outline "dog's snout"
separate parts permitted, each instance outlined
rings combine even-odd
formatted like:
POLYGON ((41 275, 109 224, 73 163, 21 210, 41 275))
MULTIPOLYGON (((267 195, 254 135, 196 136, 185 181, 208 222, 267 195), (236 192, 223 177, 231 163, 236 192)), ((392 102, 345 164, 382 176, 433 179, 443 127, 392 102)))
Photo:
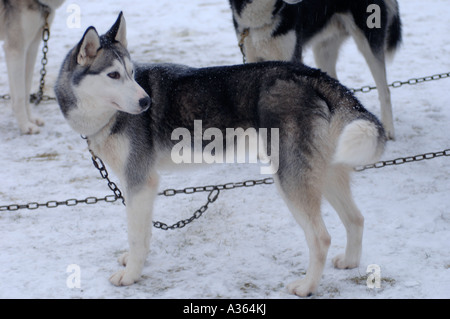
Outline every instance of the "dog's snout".
POLYGON ((149 96, 144 97, 139 100, 139 105, 143 110, 147 110, 150 106, 151 102, 151 100, 149 96))

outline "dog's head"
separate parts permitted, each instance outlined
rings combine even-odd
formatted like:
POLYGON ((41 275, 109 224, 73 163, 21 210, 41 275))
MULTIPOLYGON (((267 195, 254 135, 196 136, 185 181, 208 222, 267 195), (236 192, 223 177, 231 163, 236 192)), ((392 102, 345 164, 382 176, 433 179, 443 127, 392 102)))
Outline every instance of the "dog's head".
POLYGON ((131 114, 139 114, 145 111, 150 107, 151 101, 150 97, 134 78, 134 66, 127 51, 126 24, 122 13, 120 13, 118 19, 106 34, 99 36, 95 27, 89 27, 85 32, 81 40, 69 53, 64 62, 55 88, 55 92, 62 111, 66 117, 77 117, 78 122, 84 121, 80 118, 83 114, 100 117, 110 117, 117 111, 125 112, 131 114))
POLYGON ((99 103, 108 104, 117 110, 132 114, 138 114, 148 109, 150 105, 150 99, 146 92, 139 86, 134 77, 134 67, 127 50, 126 27, 125 20, 121 12, 118 19, 109 31, 104 35, 100 37, 94 27, 88 28, 77 47, 77 54, 76 58, 78 66, 88 74, 95 75, 84 77, 83 93, 97 99, 99 103))

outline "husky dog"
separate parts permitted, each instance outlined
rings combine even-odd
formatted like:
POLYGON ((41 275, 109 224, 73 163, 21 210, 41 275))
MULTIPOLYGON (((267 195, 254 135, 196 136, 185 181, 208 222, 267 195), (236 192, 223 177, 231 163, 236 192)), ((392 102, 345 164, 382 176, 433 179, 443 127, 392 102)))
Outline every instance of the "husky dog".
POLYGON ((48 16, 47 20, 50 25, 54 18, 55 11, 65 0, 0 0, 0 40, 4 40, 4 47, 8 73, 13 112, 18 122, 20 130, 22 134, 34 134, 39 133, 39 126, 45 125, 43 120, 31 114, 29 99, 31 89, 34 66, 45 23, 45 17, 48 16))
POLYGON ((366 60, 378 88, 381 107, 381 117, 388 139, 395 139, 391 100, 386 75, 386 54, 393 55, 401 42, 401 23, 397 0, 230 0, 235 28, 239 40, 243 48, 247 61, 252 62, 275 60, 302 62, 302 51, 307 47, 312 46, 317 67, 337 79, 336 64, 340 46, 348 36, 352 36, 359 50, 366 60), (373 22, 370 16, 379 9, 379 25, 373 22))
POLYGON ((366 110, 352 94, 335 80, 320 71, 302 65, 279 61, 220 67, 198 68, 169 64, 133 64, 127 49, 125 20, 121 13, 113 26, 105 35, 99 36, 94 27, 88 28, 81 40, 68 54, 63 63, 55 89, 57 99, 63 114, 71 127, 77 132, 87 137, 90 149, 110 166, 119 178, 125 193, 128 228, 129 251, 118 260, 126 266, 109 279, 116 286, 130 285, 139 280, 149 248, 153 203, 158 187, 158 170, 162 165, 167 166, 171 161, 171 150, 176 143, 171 137, 175 129, 184 128, 194 135, 194 121, 202 120, 203 130, 214 128, 224 133, 227 128, 279 128, 278 150, 280 167, 274 177, 281 195, 305 233, 310 252, 309 264, 306 277, 287 286, 291 292, 300 296, 308 296, 317 290, 331 240, 321 216, 321 201, 323 194, 336 209, 347 230, 348 240, 346 251, 332 260, 337 268, 356 268, 360 262, 363 227, 363 217, 352 200, 349 177, 353 165, 366 164, 377 160, 383 151, 386 140, 384 130, 377 118, 366 110))

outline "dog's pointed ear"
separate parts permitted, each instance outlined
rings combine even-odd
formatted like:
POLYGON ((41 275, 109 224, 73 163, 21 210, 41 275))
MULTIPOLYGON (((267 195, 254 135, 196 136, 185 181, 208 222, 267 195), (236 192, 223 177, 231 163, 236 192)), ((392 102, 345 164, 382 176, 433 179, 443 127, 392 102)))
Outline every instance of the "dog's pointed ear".
POLYGON ((94 27, 89 27, 86 31, 78 47, 79 47, 77 58, 77 64, 84 66, 91 64, 96 56, 98 51, 101 47, 99 35, 94 27))
POLYGON ((126 29, 126 24, 125 19, 122 12, 121 11, 118 17, 118 18, 106 35, 109 39, 120 43, 126 48, 127 48, 126 29))

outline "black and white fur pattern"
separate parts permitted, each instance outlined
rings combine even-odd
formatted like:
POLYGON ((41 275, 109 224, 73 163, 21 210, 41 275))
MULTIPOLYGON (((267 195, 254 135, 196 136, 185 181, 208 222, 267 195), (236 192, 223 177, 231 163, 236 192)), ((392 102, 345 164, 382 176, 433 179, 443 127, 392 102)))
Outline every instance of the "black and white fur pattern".
POLYGON ((118 176, 125 195, 128 226, 129 252, 120 258, 120 263, 126 267, 110 277, 110 281, 117 286, 130 285, 139 280, 149 250, 153 204, 158 188, 158 170, 160 166, 176 168, 170 153, 176 143, 171 137, 175 129, 184 128, 194 135, 194 120, 202 120, 203 131, 212 128, 218 129, 225 134, 226 128, 275 128, 279 130, 279 146, 270 150, 279 153, 279 168, 274 176, 279 192, 305 233, 310 252, 309 266, 305 277, 288 285, 289 291, 300 296, 307 296, 317 291, 330 244, 330 238, 321 216, 321 200, 324 195, 337 211, 347 229, 348 239, 346 251, 332 260, 337 269, 358 267, 362 248, 363 217, 352 200, 349 175, 353 165, 366 164, 377 160, 383 151, 386 139, 382 125, 375 116, 368 112, 350 92, 335 80, 320 71, 298 64, 282 62, 271 62, 197 69, 173 64, 132 64, 127 49, 125 22, 122 13, 111 29, 100 38, 93 26, 88 29, 79 43, 68 54, 61 68, 55 90, 61 110, 71 127, 80 134, 87 136, 91 150, 108 164, 118 176))
POLYGON ((365 59, 369 67, 378 88, 381 107, 381 117, 389 140, 395 138, 391 99, 386 76, 386 57, 393 54, 401 42, 401 22, 397 0, 230 0, 236 32, 239 40, 243 40, 244 51, 248 62, 253 62, 275 60, 302 62, 302 51, 312 46, 317 67, 337 79, 336 64, 340 48, 345 39, 351 36, 365 59), (367 21, 372 12, 367 8, 372 4, 378 5, 381 12, 381 28, 369 28, 367 21), (248 36, 242 39, 243 30, 248 30, 248 36))
POLYGON ((12 108, 22 134, 35 134, 39 133, 39 126, 44 125, 44 121, 31 113, 29 99, 31 89, 34 67, 39 46, 42 38, 42 34, 45 22, 45 17, 48 13, 48 23, 50 25, 54 18, 55 11, 65 0, 0 0, 0 40, 4 40, 4 48, 8 73, 10 92, 12 103, 12 108))

